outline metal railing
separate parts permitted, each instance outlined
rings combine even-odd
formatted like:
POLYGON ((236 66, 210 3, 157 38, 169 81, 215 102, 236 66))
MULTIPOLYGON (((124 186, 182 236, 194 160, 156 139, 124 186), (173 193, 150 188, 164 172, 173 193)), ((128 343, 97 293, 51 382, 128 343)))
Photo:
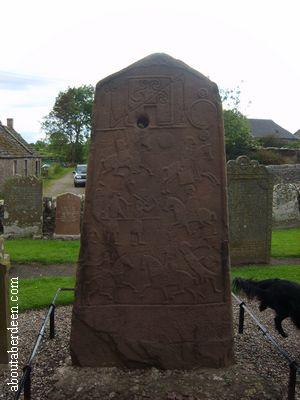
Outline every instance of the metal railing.
POLYGON ((19 384, 18 390, 15 395, 14 400, 18 400, 23 390, 24 390, 24 400, 31 400, 31 378, 32 364, 35 357, 37 353, 42 340, 44 336, 46 327, 48 319, 50 323, 50 332, 49 336, 52 340, 55 336, 55 303, 59 294, 63 291, 74 291, 74 288, 63 288, 58 288, 49 306, 48 311, 39 332, 31 353, 27 362, 27 363, 23 369, 23 373, 21 378, 19 384))
POLYGON ((236 300, 239 305, 239 320, 238 333, 243 334, 244 330, 244 326, 245 312, 250 315, 250 316, 264 336, 273 346, 282 357, 288 362, 289 366, 289 372, 288 395, 287 400, 295 400, 295 395, 297 379, 297 376, 300 372, 300 368, 297 362, 291 357, 287 351, 280 346, 269 332, 265 326, 261 324, 259 320, 252 311, 250 311, 245 302, 240 299, 232 292, 232 297, 236 300))

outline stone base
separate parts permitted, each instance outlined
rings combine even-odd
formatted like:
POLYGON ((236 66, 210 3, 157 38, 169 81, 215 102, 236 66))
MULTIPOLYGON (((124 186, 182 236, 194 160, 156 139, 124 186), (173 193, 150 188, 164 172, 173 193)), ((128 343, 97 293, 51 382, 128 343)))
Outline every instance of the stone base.
POLYGON ((78 235, 69 235, 55 234, 54 232, 53 237, 53 239, 68 240, 79 240, 80 238, 80 234, 78 235))
POLYGON ((233 341, 231 329, 231 311, 228 304, 213 304, 209 305, 181 306, 136 306, 122 305, 91 307, 74 307, 73 312, 71 340, 71 354, 73 364, 81 366, 102 367, 109 367, 146 368, 155 367, 161 369, 190 369, 198 367, 207 367, 218 368, 228 366, 233 363, 233 341))

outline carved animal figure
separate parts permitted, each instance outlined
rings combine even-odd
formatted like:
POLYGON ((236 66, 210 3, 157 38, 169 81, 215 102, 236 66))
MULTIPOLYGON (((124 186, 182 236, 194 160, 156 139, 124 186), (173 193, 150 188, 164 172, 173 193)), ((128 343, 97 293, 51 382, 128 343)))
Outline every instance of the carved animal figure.
POLYGON ((115 295, 116 283, 113 276, 111 272, 106 269, 102 269, 104 270, 98 271, 91 276, 89 274, 89 279, 85 282, 83 286, 84 297, 86 298, 86 303, 89 305, 97 303, 98 296, 102 296, 106 298, 111 301, 115 301, 115 295))
POLYGON ((145 285, 143 291, 150 287, 161 291, 166 302, 171 301, 178 295, 186 293, 192 294, 193 298, 196 303, 198 297, 196 296, 200 294, 191 288, 197 284, 197 279, 193 275, 186 271, 178 270, 168 265, 166 259, 163 265, 157 258, 150 255, 143 255, 141 263, 141 268, 145 268, 147 271, 149 279, 149 283, 145 285))
POLYGON ((190 226, 191 223, 198 223, 201 229, 205 226, 212 226, 216 220, 216 214, 213 212, 205 208, 200 208, 192 210, 189 210, 181 200, 177 198, 172 196, 167 196, 165 204, 163 209, 171 211, 174 213, 175 221, 174 226, 180 225, 185 227, 187 234, 191 235, 192 233, 190 226))
POLYGON ((281 336, 286 337, 288 336, 282 327, 282 321, 289 317, 298 329, 300 329, 300 285, 291 281, 279 279, 270 279, 259 281, 248 279, 243 279, 239 277, 233 280, 233 288, 238 292, 244 292, 249 299, 256 299, 260 301, 259 310, 263 311, 268 308, 274 309, 276 315, 274 319, 275 327, 281 336))
POLYGON ((221 290, 217 289, 215 280, 216 278, 216 273, 215 273, 206 267, 204 265, 201 261, 196 255, 193 251, 192 247, 188 242, 182 241, 180 245, 179 249, 187 263, 191 269, 198 277, 200 282, 209 282, 215 292, 220 294, 221 290))

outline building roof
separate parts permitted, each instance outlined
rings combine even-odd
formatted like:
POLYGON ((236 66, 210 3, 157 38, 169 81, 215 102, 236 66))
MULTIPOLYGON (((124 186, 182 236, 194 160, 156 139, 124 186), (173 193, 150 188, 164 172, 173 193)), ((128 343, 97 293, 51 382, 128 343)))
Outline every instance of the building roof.
POLYGON ((298 131, 294 133, 294 136, 298 139, 300 139, 300 128, 298 131))
POLYGON ((296 137, 290 132, 283 128, 272 120, 264 119, 249 119, 251 133, 253 137, 257 138, 272 137, 280 139, 293 140, 297 140, 298 138, 296 137))
POLYGON ((23 139, 21 135, 14 130, 13 126, 5 126, 0 121, 0 158, 7 158, 16 157, 14 158, 23 157, 30 158, 34 157, 35 158, 40 157, 38 153, 23 139))

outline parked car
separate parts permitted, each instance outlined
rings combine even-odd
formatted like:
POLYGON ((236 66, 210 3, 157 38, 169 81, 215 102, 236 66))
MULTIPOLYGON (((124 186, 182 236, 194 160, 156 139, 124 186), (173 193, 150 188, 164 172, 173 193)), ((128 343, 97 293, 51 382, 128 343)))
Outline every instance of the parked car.
POLYGON ((85 186, 86 182, 87 172, 87 164, 78 164, 76 167, 75 171, 73 171, 74 177, 74 186, 76 187, 81 186, 85 186))

